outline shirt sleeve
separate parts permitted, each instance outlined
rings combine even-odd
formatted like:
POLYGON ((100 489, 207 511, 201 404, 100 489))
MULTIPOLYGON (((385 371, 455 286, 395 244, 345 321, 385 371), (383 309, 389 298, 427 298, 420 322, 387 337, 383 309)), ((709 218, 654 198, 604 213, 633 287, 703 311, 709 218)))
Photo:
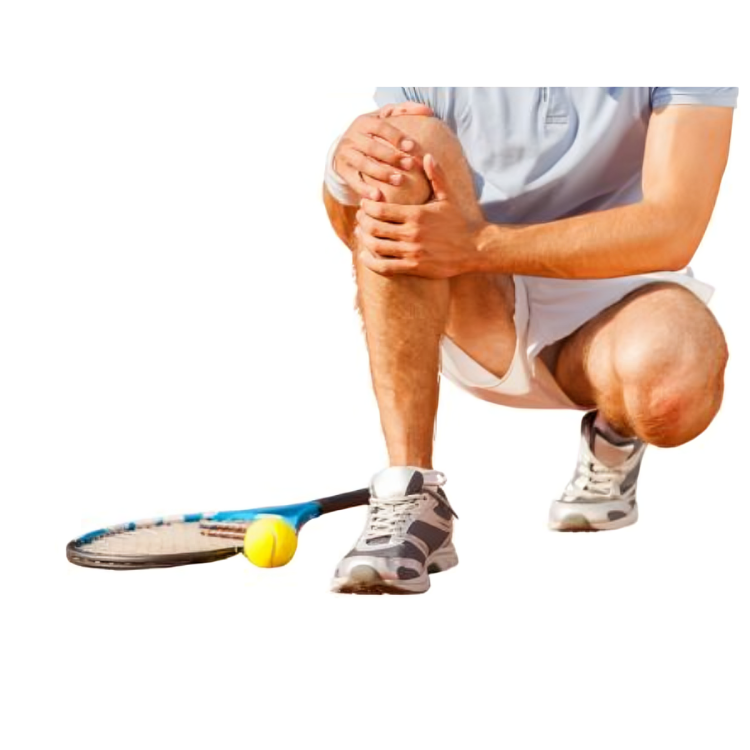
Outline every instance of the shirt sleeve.
POLYGON ((739 88, 708 88, 666 87, 651 88, 651 107, 655 109, 673 104, 682 105, 698 105, 709 106, 736 107, 739 88))

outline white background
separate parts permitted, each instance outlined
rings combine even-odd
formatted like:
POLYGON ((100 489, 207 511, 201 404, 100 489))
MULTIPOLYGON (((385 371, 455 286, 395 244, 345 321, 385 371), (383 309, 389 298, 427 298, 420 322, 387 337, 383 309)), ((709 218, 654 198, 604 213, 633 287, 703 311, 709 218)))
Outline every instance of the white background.
MULTIPOLYGON (((730 161, 715 216, 694 264, 698 276, 718 287, 712 307, 724 325, 732 353, 724 409, 708 432, 677 451, 649 450, 641 477, 641 522, 616 534, 557 535, 545 530, 547 508, 574 470, 580 415, 563 412, 518 412, 475 401, 444 382, 435 464, 450 477, 447 489, 460 517, 455 536, 462 562, 421 597, 338 597, 327 592, 332 569, 360 532, 364 513, 354 509, 306 527, 296 559, 283 570, 259 571, 242 558, 194 568, 117 574, 69 566, 62 551, 68 539, 100 525, 158 514, 292 502, 362 486, 386 460, 356 314, 348 254, 328 226, 320 198, 324 152, 355 115, 371 108, 375 83, 455 82, 516 84, 577 83, 607 58, 609 40, 598 38, 566 67, 552 43, 560 12, 546 16, 547 44, 524 45, 529 22, 497 48, 481 44, 446 17, 442 36, 400 5, 296 9, 278 4, 255 17, 239 3, 30 3, 4 5, 2 21, 2 175, 0 295, 2 502, 7 514, 3 570, 5 727, 14 747, 69 746, 80 740, 116 748, 281 747, 592 748, 747 747, 749 499, 745 477, 748 406, 746 179, 750 134, 741 94, 730 161), (373 26, 398 37, 381 51, 373 26), (498 73, 477 81, 493 53, 498 73), (399 72, 399 59, 412 45, 414 61, 399 72)), ((613 64, 617 82, 737 83, 729 57, 709 75, 688 43, 673 60, 662 48, 658 75, 613 64), (681 56, 698 71, 676 74, 681 56)), ((702 62, 732 46, 726 38, 707 51, 701 36, 702 62)))

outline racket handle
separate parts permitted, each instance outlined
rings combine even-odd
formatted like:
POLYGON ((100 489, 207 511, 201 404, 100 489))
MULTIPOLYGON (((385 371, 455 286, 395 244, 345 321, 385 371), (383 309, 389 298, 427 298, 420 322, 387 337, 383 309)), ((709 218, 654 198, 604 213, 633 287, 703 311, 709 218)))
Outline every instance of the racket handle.
POLYGON ((359 506, 368 505, 370 497, 370 492, 369 488, 364 488, 321 499, 318 502, 321 514, 359 506))

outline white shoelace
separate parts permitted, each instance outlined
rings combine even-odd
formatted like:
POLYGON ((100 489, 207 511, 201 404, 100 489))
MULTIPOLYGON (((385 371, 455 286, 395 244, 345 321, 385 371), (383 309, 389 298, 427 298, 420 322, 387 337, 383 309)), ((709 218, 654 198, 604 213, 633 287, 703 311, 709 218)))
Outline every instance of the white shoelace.
POLYGON ((596 461, 581 461, 578 465, 576 476, 567 486, 565 492, 566 499, 578 499, 582 498, 592 500, 602 499, 611 496, 613 483, 621 479, 623 473, 621 469, 611 468, 596 461))
POLYGON ((411 495, 399 496, 388 498, 371 498, 370 507, 370 514, 367 527, 364 533, 364 540, 385 536, 401 536, 406 526, 420 510, 422 498, 426 495, 431 495, 436 497, 435 488, 446 484, 446 477, 442 472, 430 470, 422 472, 425 481, 425 485, 420 493, 411 495))
POLYGON ((385 499, 375 498, 371 499, 369 523, 365 535, 365 539, 369 539, 382 536, 392 536, 401 534, 406 523, 411 520, 415 513, 419 510, 422 494, 385 499))

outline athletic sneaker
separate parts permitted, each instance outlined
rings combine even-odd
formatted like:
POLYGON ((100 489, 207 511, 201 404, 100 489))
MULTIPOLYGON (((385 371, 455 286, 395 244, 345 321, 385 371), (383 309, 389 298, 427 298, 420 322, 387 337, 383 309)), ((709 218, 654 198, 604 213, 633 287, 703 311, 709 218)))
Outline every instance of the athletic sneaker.
POLYGON ((550 510, 549 525, 551 529, 561 531, 593 531, 618 529, 635 523, 638 517, 636 498, 636 484, 646 444, 636 438, 613 439, 604 435, 594 424, 597 411, 586 413, 582 421, 580 450, 577 469, 573 478, 566 488, 561 498, 553 502, 550 510))
POLYGON ((371 495, 366 526, 355 546, 338 565, 332 585, 332 591, 343 593, 372 594, 396 594, 423 593, 430 587, 429 573, 443 571, 456 565, 458 561, 452 541, 452 529, 454 513, 441 486, 445 481, 444 475, 435 471, 421 471, 412 467, 391 467, 376 474, 371 483, 371 495))

